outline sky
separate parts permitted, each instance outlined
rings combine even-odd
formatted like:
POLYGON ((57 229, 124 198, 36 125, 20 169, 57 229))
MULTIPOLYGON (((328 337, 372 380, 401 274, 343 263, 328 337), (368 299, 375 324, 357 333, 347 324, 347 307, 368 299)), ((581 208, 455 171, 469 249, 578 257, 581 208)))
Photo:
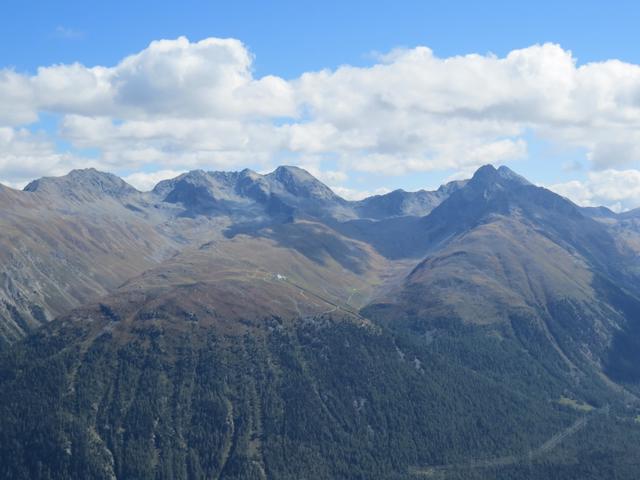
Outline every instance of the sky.
POLYGON ((504 164, 536 183, 548 187, 583 205, 605 205, 618 211, 640 207, 640 29, 640 3, 628 1, 507 2, 503 1, 286 2, 152 1, 4 1, 0 13, 0 182, 17 189, 36 177, 65 174, 72 168, 94 167, 118 174, 140 189, 150 189, 155 182, 191 169, 236 170, 247 167, 264 173, 281 164, 295 164, 307 169, 344 197, 355 198, 399 188, 410 190, 437 188, 443 182, 468 176, 485 163, 504 164))

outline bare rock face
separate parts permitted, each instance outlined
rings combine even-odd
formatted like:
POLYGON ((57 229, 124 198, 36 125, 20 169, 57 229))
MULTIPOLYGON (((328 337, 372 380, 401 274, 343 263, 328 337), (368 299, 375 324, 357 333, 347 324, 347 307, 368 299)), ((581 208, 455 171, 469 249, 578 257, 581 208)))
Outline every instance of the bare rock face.
POLYGON ((373 196, 365 199, 357 203, 356 208, 359 216, 363 218, 368 218, 379 220, 387 218, 409 216, 424 216, 428 214, 443 201, 447 198, 454 192, 463 186, 467 182, 461 181, 454 181, 441 186, 438 190, 432 191, 420 190, 416 192, 408 192, 401 189, 395 190, 386 194, 373 196))

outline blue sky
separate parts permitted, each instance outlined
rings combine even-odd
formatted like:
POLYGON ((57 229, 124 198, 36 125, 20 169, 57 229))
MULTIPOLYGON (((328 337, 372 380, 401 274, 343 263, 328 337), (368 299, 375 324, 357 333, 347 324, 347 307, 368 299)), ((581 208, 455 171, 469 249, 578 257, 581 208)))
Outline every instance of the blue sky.
MULTIPOLYGON (((397 60, 381 60, 381 56, 401 47, 408 51, 426 45, 437 59, 477 53, 481 56, 503 58, 513 51, 551 42, 570 54, 576 66, 616 59, 629 67, 623 72, 608 68, 609 78, 629 78, 640 61, 639 4, 635 2, 554 2, 458 1, 330 2, 109 1, 6 1, 0 19, 0 70, 10 71, 32 82, 40 67, 78 63, 86 67, 101 66, 113 68, 129 55, 145 51, 153 41, 186 36, 192 44, 207 38, 232 38, 240 41, 253 62, 247 67, 255 80, 269 75, 294 84, 301 75, 327 69, 332 72, 343 65, 361 68, 364 85, 370 68, 397 60)), ((92 109, 62 101, 39 103, 56 106, 33 106, 38 118, 4 121, 14 136, 23 128, 32 133, 19 141, 37 147, 14 147, 17 152, 29 151, 29 169, 18 169, 19 155, 0 161, 0 180, 18 186, 30 174, 56 174, 66 165, 77 166, 84 159, 102 159, 99 164, 124 175, 183 170, 195 166, 215 168, 268 168, 280 161, 314 167, 317 173, 328 172, 322 179, 347 194, 403 187, 409 189, 437 186, 444 179, 467 175, 475 166, 472 161, 453 161, 449 157, 464 156, 465 145, 481 152, 501 150, 496 163, 505 163, 540 184, 559 185, 558 190, 584 203, 606 203, 621 209, 640 205, 640 192, 633 180, 637 167, 634 111, 625 116, 624 132, 612 131, 596 143, 587 141, 591 132, 582 132, 579 140, 567 125, 562 136, 554 135, 555 113, 538 125, 537 112, 501 131, 474 124, 465 143, 465 124, 451 142, 456 148, 422 146, 395 156, 396 175, 376 165, 362 169, 344 160, 349 151, 343 138, 336 140, 346 120, 329 111, 339 78, 329 85, 313 80, 317 93, 305 86, 304 94, 326 96, 321 106, 305 99, 295 113, 281 105, 267 112, 237 113, 240 106, 223 107, 247 131, 267 122, 272 125, 314 123, 336 127, 331 140, 342 146, 332 149, 310 145, 315 130, 308 127, 301 137, 308 143, 297 147, 259 149, 260 161, 238 154, 236 146, 215 141, 216 160, 207 163, 206 150, 183 153, 184 146, 173 141, 162 145, 163 152, 178 150, 186 155, 171 161, 115 161, 116 150, 105 160, 104 139, 87 138, 90 119, 107 118, 114 125, 139 125, 154 113, 154 122, 174 116, 169 110, 158 113, 152 100, 133 116, 98 108, 92 109), (45 150, 43 141, 55 144, 56 169, 49 158, 39 170, 37 154, 45 150), (608 152, 621 152, 624 162, 596 160, 608 152), (624 199, 613 193, 621 183, 630 192, 624 199), (419 155, 441 159, 430 164, 419 155)), ((377 139, 376 148, 368 147, 358 153, 389 162, 399 142, 377 139)), ((351 137, 381 135, 377 124, 349 126, 351 137)), ((616 123, 608 111, 595 110, 606 126, 616 123)), ((619 95, 626 98, 635 95, 632 85, 619 95)), ((393 84, 377 88, 372 96, 393 88, 393 84)), ((150 152, 137 135, 136 148, 150 152)), ((429 133, 432 123, 427 123, 418 131, 429 133)), ((635 109, 634 98, 621 107, 635 109)), ((214 121, 229 120, 224 115, 216 113, 214 121)), ((248 135, 249 141, 269 134, 248 135)), ((460 125, 460 119, 451 117, 451 125, 460 125)), ((477 153, 478 161, 493 156, 477 153)), ((557 54, 550 50, 540 55, 545 57, 557 54)), ((405 111, 399 119, 410 121, 405 111)), ((393 75, 375 81, 391 81, 393 75)), ((201 112, 189 119, 204 118, 201 112)), ((592 88, 594 80, 585 81, 592 88)))
POLYGON ((385 52, 400 46, 428 45, 440 56, 492 52, 502 55, 514 49, 538 43, 553 42, 571 50, 581 62, 615 58, 640 64, 640 28, 640 3, 632 1, 540 1, 532 2, 495 1, 323 1, 186 1, 174 2, 141 0, 131 1, 64 0, 54 1, 4 0, 0 20, 0 58, 5 66, 14 66, 19 70, 33 71, 38 66, 79 61, 88 65, 98 64, 112 65, 126 55, 143 49, 153 40, 184 35, 193 39, 209 37, 233 37, 242 40, 256 56, 256 74, 275 74, 289 79, 306 71, 335 67, 341 64, 360 65, 370 63, 370 52, 385 52))

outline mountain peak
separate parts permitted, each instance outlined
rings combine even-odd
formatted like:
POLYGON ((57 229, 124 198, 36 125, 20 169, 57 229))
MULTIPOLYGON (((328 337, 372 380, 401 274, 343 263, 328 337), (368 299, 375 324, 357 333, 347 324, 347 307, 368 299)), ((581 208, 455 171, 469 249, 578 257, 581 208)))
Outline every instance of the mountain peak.
POLYGON ((452 194, 428 216, 433 239, 442 240, 489 221, 497 215, 507 217, 517 212, 519 218, 525 217, 533 224, 541 225, 549 234, 553 233, 559 238, 568 238, 573 235, 572 231, 583 227, 570 226, 571 221, 579 223, 586 218, 577 206, 567 199, 547 189, 533 185, 524 178, 506 167, 495 168, 491 165, 485 165, 478 170, 465 186, 452 194))
POLYGON ((482 178, 496 175, 497 173, 497 169, 491 164, 487 164, 478 168, 474 174, 472 178, 482 178))
POLYGON ((273 172, 267 175, 267 176, 275 179, 284 184, 295 183, 322 183, 307 171, 299 167, 293 166, 278 166, 273 172))
POLYGON ((195 170, 191 170, 180 175, 179 176, 169 180, 169 181, 174 180, 180 181, 181 180, 192 182, 198 182, 207 181, 209 178, 209 173, 201 169, 197 169, 195 170))
POLYGON ((468 180, 454 180, 442 185, 438 188, 436 192, 442 196, 448 196, 460 189, 464 187, 468 182, 468 180))
POLYGON ((313 198, 323 200, 337 200, 338 198, 331 189, 312 175, 307 171, 299 167, 293 166, 279 166, 272 172, 264 176, 269 180, 278 184, 288 193, 301 198, 313 198))
POLYGON ((162 181, 153 189, 153 193, 160 196, 167 203, 180 203, 191 214, 222 212, 228 213, 233 204, 241 204, 242 200, 236 191, 238 180, 241 174, 237 172, 208 171, 200 170, 192 170, 172 179, 162 181))
POLYGON ((156 184, 152 191, 154 193, 164 197, 180 182, 184 182, 192 184, 199 184, 205 182, 208 176, 204 170, 192 170, 181 174, 173 178, 162 180, 156 184))
POLYGON ((292 165, 279 165, 274 171, 275 175, 282 174, 287 174, 298 175, 307 177, 311 177, 313 178, 311 174, 306 170, 300 167, 292 165))
POLYGON ((118 198, 136 193, 138 191, 119 177, 113 174, 100 171, 94 168, 88 168, 84 169, 75 169, 71 171, 66 175, 58 177, 44 177, 30 182, 23 190, 27 192, 39 192, 49 194, 57 195, 78 200, 87 200, 93 198, 108 196, 109 197, 118 198))
POLYGON ((244 168, 240 173, 240 177, 253 179, 254 180, 261 177, 263 176, 253 170, 252 170, 248 168, 244 168))
POLYGON ((507 167, 503 165, 497 169, 490 163, 479 168, 474 174, 470 182, 470 183, 478 185, 489 186, 495 185, 506 186, 506 184, 517 185, 531 185, 531 183, 523 177, 517 174, 507 167))
POLYGON ((532 185, 527 179, 511 170, 506 166, 503 165, 498 168, 497 172, 501 178, 505 179, 519 183, 523 185, 532 185))

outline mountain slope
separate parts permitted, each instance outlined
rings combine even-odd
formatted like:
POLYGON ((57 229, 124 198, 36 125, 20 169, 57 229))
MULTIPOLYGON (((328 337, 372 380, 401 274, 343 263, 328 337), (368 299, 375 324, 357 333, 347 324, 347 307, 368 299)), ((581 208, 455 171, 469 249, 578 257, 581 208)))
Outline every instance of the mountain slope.
POLYGON ((638 261, 620 250, 616 241, 605 226, 585 215, 569 201, 547 190, 532 185, 504 167, 498 170, 488 165, 479 170, 466 186, 453 194, 424 219, 422 225, 430 252, 394 290, 369 309, 369 314, 375 316, 377 311, 392 324, 405 317, 400 323, 430 321, 439 318, 458 319, 466 323, 485 325, 505 323, 515 335, 524 329, 539 337, 525 346, 529 349, 551 348, 560 360, 577 372, 587 376, 594 372, 609 374, 614 380, 623 380, 622 367, 635 357, 628 348, 623 356, 616 345, 621 331, 629 341, 637 342, 637 315, 640 311, 640 291, 632 265, 638 261))
MULTIPOLYGON (((183 250, 209 242, 230 239, 239 234, 267 237, 313 256, 313 245, 324 242, 332 246, 332 255, 351 267, 360 261, 352 255, 351 240, 341 238, 332 225, 358 216, 358 203, 345 201, 304 170, 294 167, 280 167, 265 176, 246 169, 240 172, 215 172, 193 171, 159 183, 150 193, 139 192, 116 176, 91 169, 73 171, 62 177, 43 178, 32 182, 21 192, 4 187, 0 190, 0 349, 51 319, 91 300, 107 294, 124 282, 183 250), (306 221, 291 229, 286 225, 306 221)), ((445 197, 447 189, 440 190, 437 198, 445 197)), ((388 212, 389 217, 395 216, 398 212, 388 212)))
MULTIPOLYGON (((429 347, 391 336, 348 313, 338 311, 289 321, 266 310, 258 323, 250 308, 238 316, 220 308, 222 300, 214 285, 186 285, 155 298, 131 290, 52 322, 45 330, 13 348, 0 359, 0 388, 5 394, 0 402, 0 474, 13 478, 43 478, 47 476, 106 478, 337 478, 409 478, 409 466, 456 461, 470 455, 482 457, 498 453, 522 452, 553 434, 559 425, 570 425, 577 414, 558 405, 549 404, 547 395, 559 399, 563 388, 559 381, 514 388, 492 379, 464 359, 439 353, 452 339, 441 338, 429 347), (44 419, 38 412, 43 408, 52 413, 44 419)), ((513 365, 527 375, 540 375, 540 367, 523 359, 513 365)))
MULTIPOLYGON (((550 355, 541 356, 529 351, 505 328, 487 330, 448 319, 422 333, 392 332, 361 317, 349 307, 298 285, 299 279, 250 274, 259 258, 241 262, 206 251, 215 245, 187 252, 127 283, 111 295, 56 320, 0 356, 0 475, 12 478, 82 477, 99 478, 220 478, 224 479, 299 478, 412 478, 416 467, 467 462, 472 459, 523 455, 576 422, 583 414, 561 402, 564 397, 599 407, 612 403, 619 415, 633 415, 596 375, 576 384, 570 368, 550 355), (294 309, 290 298, 298 298, 294 309)), ((291 261, 291 275, 309 260, 302 255, 291 261)))
MULTIPOLYGON (((150 193, 132 191, 108 177, 56 181, 64 187, 32 187, 28 192, 1 189, 3 224, 17 233, 0 237, 3 244, 39 259, 49 268, 43 276, 42 293, 68 281, 66 292, 78 292, 91 281, 100 286, 60 307, 64 313, 0 353, 0 473, 5 478, 230 479, 366 478, 407 479, 424 474, 459 478, 560 479, 583 478, 637 478, 640 470, 626 459, 640 456, 640 321, 640 293, 632 230, 626 217, 595 215, 505 169, 485 166, 468 181, 448 188, 428 215, 417 217, 413 202, 383 200, 375 215, 357 210, 365 203, 346 202, 301 169, 283 167, 266 176, 251 172, 192 172, 160 184, 150 193), (65 262, 49 256, 54 248, 76 258, 73 276, 65 262), (69 184, 82 189, 94 194, 69 193, 69 184)), ((14 257, 7 275, 20 289, 4 288, 14 306, 22 290, 25 299, 37 298, 26 290, 40 271, 27 265, 22 278, 14 257)))
MULTIPOLYGON (((43 323, 91 299, 104 295, 132 276, 140 273, 175 252, 176 243, 154 229, 152 224, 141 220, 140 214, 130 202, 133 189, 124 187, 119 183, 99 183, 101 189, 70 189, 69 184, 77 185, 77 179, 64 179, 59 185, 52 181, 43 181, 31 186, 32 190, 21 192, 6 190, 0 196, 0 279, 0 344, 13 341, 43 323)), ((91 179, 96 180, 95 172, 89 172, 91 179)))

